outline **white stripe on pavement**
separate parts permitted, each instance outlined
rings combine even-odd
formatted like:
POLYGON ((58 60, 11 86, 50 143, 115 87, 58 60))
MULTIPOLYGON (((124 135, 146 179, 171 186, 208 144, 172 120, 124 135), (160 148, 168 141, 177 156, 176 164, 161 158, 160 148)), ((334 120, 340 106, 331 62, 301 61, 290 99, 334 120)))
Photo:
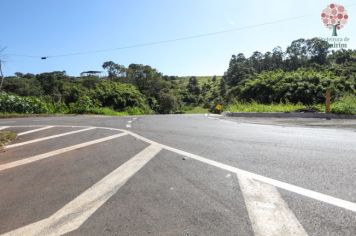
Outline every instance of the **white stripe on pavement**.
POLYGON ((251 179, 241 174, 237 174, 241 190, 242 191, 248 213, 255 236, 283 236, 287 235, 292 236, 304 236, 308 235, 294 214, 283 199, 278 191, 274 186, 251 179))
POLYGON ((91 127, 83 129, 74 131, 63 133, 56 135, 45 137, 28 141, 14 144, 6 146, 5 145, 5 149, 15 148, 16 147, 25 145, 30 144, 47 140, 51 139, 65 136, 78 133, 87 131, 92 130, 97 128, 94 127, 91 127))
POLYGON ((16 161, 0 165, 0 171, 1 171, 19 166, 42 160, 47 158, 67 152, 75 150, 81 148, 96 144, 110 140, 127 135, 127 133, 121 133, 119 134, 118 134, 106 137, 91 141, 79 144, 64 148, 56 150, 42 154, 30 157, 16 161))
MULTIPOLYGON (((250 178, 266 183, 285 190, 307 197, 325 203, 351 211, 356 212, 356 203, 348 201, 321 193, 294 185, 260 175, 250 172, 228 165, 215 161, 205 158, 204 157, 180 150, 166 145, 160 144, 128 130, 122 129, 113 128, 105 127, 96 127, 94 128, 109 130, 114 130, 126 133, 144 142, 151 144, 158 145, 164 149, 174 152, 181 155, 189 157, 197 161, 229 171, 233 173, 238 173, 250 178)), ((56 125, 56 127, 70 127, 83 128, 88 126, 76 126, 60 125, 56 125)), ((16 127, 39 127, 36 125, 23 125, 21 126, 13 126, 16 127)))
POLYGON ((41 131, 52 128, 55 126, 47 126, 40 128, 36 129, 23 132, 18 134, 18 136, 20 136, 33 133, 41 131))
MULTIPOLYGON (((334 197, 311 190, 300 187, 280 181, 249 172, 238 168, 215 161, 187 152, 164 145, 161 145, 162 148, 190 158, 212 166, 213 166, 235 173, 242 175, 246 177, 266 183, 285 190, 323 202, 328 204, 346 209, 351 211, 356 212, 356 203, 348 201, 338 198, 334 197)), ((127 131, 131 136, 132 132, 127 131)), ((140 135, 133 135, 138 138, 140 135)), ((142 137, 142 140, 148 140, 142 137)), ((150 143, 156 143, 151 141, 150 143)))
POLYGON ((10 127, 8 126, 2 126, 1 128, 0 126, 0 130, 6 129, 10 127))
POLYGON ((38 236, 43 235, 62 235, 77 229, 100 207, 112 196, 136 173, 147 163, 162 150, 158 145, 151 145, 145 149, 119 167, 84 192, 66 205, 54 214, 48 218, 34 223, 4 234, 5 235, 27 235, 29 236, 34 235, 38 236))
MULTIPOLYGON (((162 144, 156 142, 135 133, 124 129, 120 129, 104 127, 95 127, 99 129, 114 130, 124 132, 144 142, 155 145, 159 145, 163 149, 185 156, 189 157, 197 161, 229 171, 233 173, 238 173, 250 178, 266 183, 285 190, 304 196, 309 198, 351 211, 356 212, 356 203, 354 202, 348 201, 328 195, 287 183, 260 175, 250 172, 228 165, 215 161, 206 158, 201 156, 197 155, 162 144)), ((59 125, 56 127, 67 127, 69 126, 59 125)), ((81 128, 86 126, 71 126, 81 128)))

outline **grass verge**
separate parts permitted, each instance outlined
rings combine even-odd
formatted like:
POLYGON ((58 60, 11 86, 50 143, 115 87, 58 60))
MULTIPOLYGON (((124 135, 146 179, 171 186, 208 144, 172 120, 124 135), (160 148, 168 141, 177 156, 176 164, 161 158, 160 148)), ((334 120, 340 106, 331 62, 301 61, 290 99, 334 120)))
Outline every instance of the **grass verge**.
POLYGON ((0 149, 4 148, 2 147, 9 143, 16 138, 17 134, 11 131, 0 131, 0 149))
POLYGON ((298 110, 303 109, 306 107, 302 104, 287 104, 283 103, 275 104, 261 104, 254 102, 250 103, 236 103, 228 105, 224 110, 226 111, 233 112, 292 112, 298 110))
POLYGON ((331 107, 331 112, 333 113, 351 115, 356 115, 356 96, 354 95, 347 95, 349 96, 345 96, 340 99, 332 104, 331 107))

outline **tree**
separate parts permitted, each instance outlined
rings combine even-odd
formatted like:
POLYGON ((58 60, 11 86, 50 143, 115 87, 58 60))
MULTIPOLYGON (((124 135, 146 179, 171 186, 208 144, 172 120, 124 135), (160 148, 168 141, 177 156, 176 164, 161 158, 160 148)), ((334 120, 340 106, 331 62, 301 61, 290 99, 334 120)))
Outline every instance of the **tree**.
POLYGON ((192 95, 199 96, 201 91, 201 90, 199 86, 197 78, 194 76, 190 78, 189 77, 189 81, 187 87, 188 92, 192 94, 192 95))
POLYGON ((220 95, 221 97, 225 97, 227 89, 226 86, 225 80, 223 79, 221 79, 220 84, 220 95))
POLYGON ((245 58, 244 54, 241 53, 237 55, 233 55, 230 61, 228 71, 224 74, 223 78, 227 84, 227 85, 231 87, 236 86, 242 82, 243 81, 251 77, 255 72, 253 68, 249 63, 249 61, 245 58))
POLYGON ((252 65, 252 66, 257 73, 258 73, 262 72, 264 68, 263 65, 264 61, 264 57, 262 53, 258 51, 255 51, 249 59, 252 65))
POLYGON ((271 62, 273 66, 274 69, 283 69, 284 67, 284 62, 285 54, 280 46, 276 47, 272 50, 272 55, 271 62))
POLYGON ((116 78, 123 77, 127 76, 126 75, 126 68, 123 66, 116 63, 112 61, 106 61, 108 62, 104 62, 102 66, 107 72, 108 74, 108 78, 112 80, 116 78))
POLYGON ((327 59, 327 54, 328 56, 330 46, 328 42, 320 39, 318 38, 314 38, 306 40, 307 50, 307 54, 310 60, 310 62, 320 64, 325 64, 327 59))
POLYGON ((167 92, 164 91, 160 93, 158 101, 159 101, 159 113, 164 114, 170 114, 178 112, 180 107, 180 103, 179 100, 172 91, 169 91, 167 92))
POLYGON ((308 58, 307 57, 307 44, 306 40, 301 38, 302 39, 294 40, 289 47, 288 46, 286 51, 288 56, 287 64, 289 70, 294 70, 300 67, 305 66, 308 58))
POLYGON ((345 26, 347 24, 349 16, 344 6, 336 4, 329 4, 323 11, 321 15, 322 20, 324 24, 327 28, 332 29, 332 36, 337 36, 337 30, 339 30, 345 26))

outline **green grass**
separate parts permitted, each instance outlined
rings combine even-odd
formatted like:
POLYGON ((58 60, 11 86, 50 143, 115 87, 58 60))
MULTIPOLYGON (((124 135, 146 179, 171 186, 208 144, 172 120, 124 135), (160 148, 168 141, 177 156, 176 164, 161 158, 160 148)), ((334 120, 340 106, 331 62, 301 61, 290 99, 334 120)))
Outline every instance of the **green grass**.
POLYGON ((296 111, 296 110, 305 108, 305 106, 301 104, 286 104, 282 103, 278 104, 271 104, 265 105, 267 104, 261 104, 254 102, 250 103, 236 103, 228 105, 224 110, 224 111, 235 112, 291 112, 296 111))
POLYGON ((205 108, 199 107, 187 107, 189 108, 185 108, 184 111, 185 114, 202 114, 209 113, 209 110, 205 108))
MULTIPOLYGON (((209 81, 211 81, 213 77, 214 76, 196 76, 197 80, 198 80, 198 84, 201 86, 205 83, 209 83, 209 81)), ((191 76, 186 76, 182 77, 179 77, 179 80, 177 81, 181 82, 182 86, 186 86, 188 84, 189 80, 190 77, 193 77, 191 76)), ((217 80, 218 85, 219 84, 222 77, 223 76, 216 76, 217 80)))
POLYGON ((5 145, 9 143, 17 137, 16 133, 9 131, 0 131, 0 149, 5 145))
POLYGON ((331 104, 331 112, 334 113, 350 115, 356 115, 356 96, 354 95, 348 95, 331 104))

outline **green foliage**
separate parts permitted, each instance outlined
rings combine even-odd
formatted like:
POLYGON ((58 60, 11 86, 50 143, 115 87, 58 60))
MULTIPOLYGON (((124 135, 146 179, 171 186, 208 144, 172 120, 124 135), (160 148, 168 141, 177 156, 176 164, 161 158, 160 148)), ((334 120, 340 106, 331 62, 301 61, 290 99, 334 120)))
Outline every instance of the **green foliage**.
POLYGON ((3 113, 19 113, 32 114, 51 113, 55 111, 53 104, 49 103, 47 103, 37 98, 31 97, 23 97, 15 95, 11 95, 6 93, 0 93, 0 112, 3 113))
POLYGON ((97 101, 101 106, 105 107, 109 107, 116 111, 123 111, 128 108, 133 107, 137 107, 143 110, 149 110, 146 99, 133 85, 114 82, 108 81, 104 81, 99 83, 93 91, 91 95, 92 99, 97 101))
POLYGON ((229 105, 225 110, 231 112, 292 112, 301 109, 305 108, 306 107, 302 104, 295 104, 285 103, 271 104, 265 105, 267 104, 260 104, 256 102, 253 102, 249 103, 234 103, 229 105))
POLYGON ((177 98, 172 92, 161 92, 159 98, 158 103, 159 101, 159 113, 164 114, 170 114, 179 112, 181 107, 180 101, 177 98))
POLYGON ((77 114, 92 113, 96 107, 94 104, 94 103, 89 96, 82 96, 74 103, 70 103, 69 106, 69 112, 72 113, 77 114))
POLYGON ((347 95, 343 97, 339 99, 339 100, 332 104, 331 108, 331 112, 334 113, 352 115, 356 115, 356 95, 347 95))
POLYGON ((335 99, 343 94, 354 90, 354 82, 350 79, 338 77, 329 72, 318 72, 314 70, 300 69, 299 70, 290 72, 278 71, 264 72, 258 75, 254 78, 246 81, 238 87, 233 88, 229 92, 230 99, 235 98, 248 102, 253 100, 262 103, 278 103, 281 101, 287 101, 292 103, 315 104, 324 102, 324 93, 327 88, 331 88, 335 99))
POLYGON ((326 88, 331 88, 333 101, 337 101, 334 110, 340 112, 348 110, 348 104, 352 99, 341 98, 347 94, 355 94, 356 78, 356 50, 342 50, 330 52, 328 43, 314 37, 313 39, 299 39, 292 42, 284 52, 279 46, 269 52, 263 53, 256 51, 248 58, 242 53, 232 56, 228 68, 223 77, 215 76, 180 77, 164 75, 149 65, 133 64, 126 67, 112 61, 104 62, 102 66, 107 72, 108 76, 103 78, 90 73, 89 76, 73 77, 66 75, 65 71, 57 71, 35 75, 18 73, 13 76, 5 78, 3 88, 4 94, 1 94, 0 112, 14 112, 31 114, 36 113, 81 113, 113 115, 117 115, 162 113, 167 114, 185 112, 204 112, 208 109, 214 112, 217 104, 235 104, 255 102, 265 104, 297 104, 312 105, 324 103, 324 93, 326 88))

